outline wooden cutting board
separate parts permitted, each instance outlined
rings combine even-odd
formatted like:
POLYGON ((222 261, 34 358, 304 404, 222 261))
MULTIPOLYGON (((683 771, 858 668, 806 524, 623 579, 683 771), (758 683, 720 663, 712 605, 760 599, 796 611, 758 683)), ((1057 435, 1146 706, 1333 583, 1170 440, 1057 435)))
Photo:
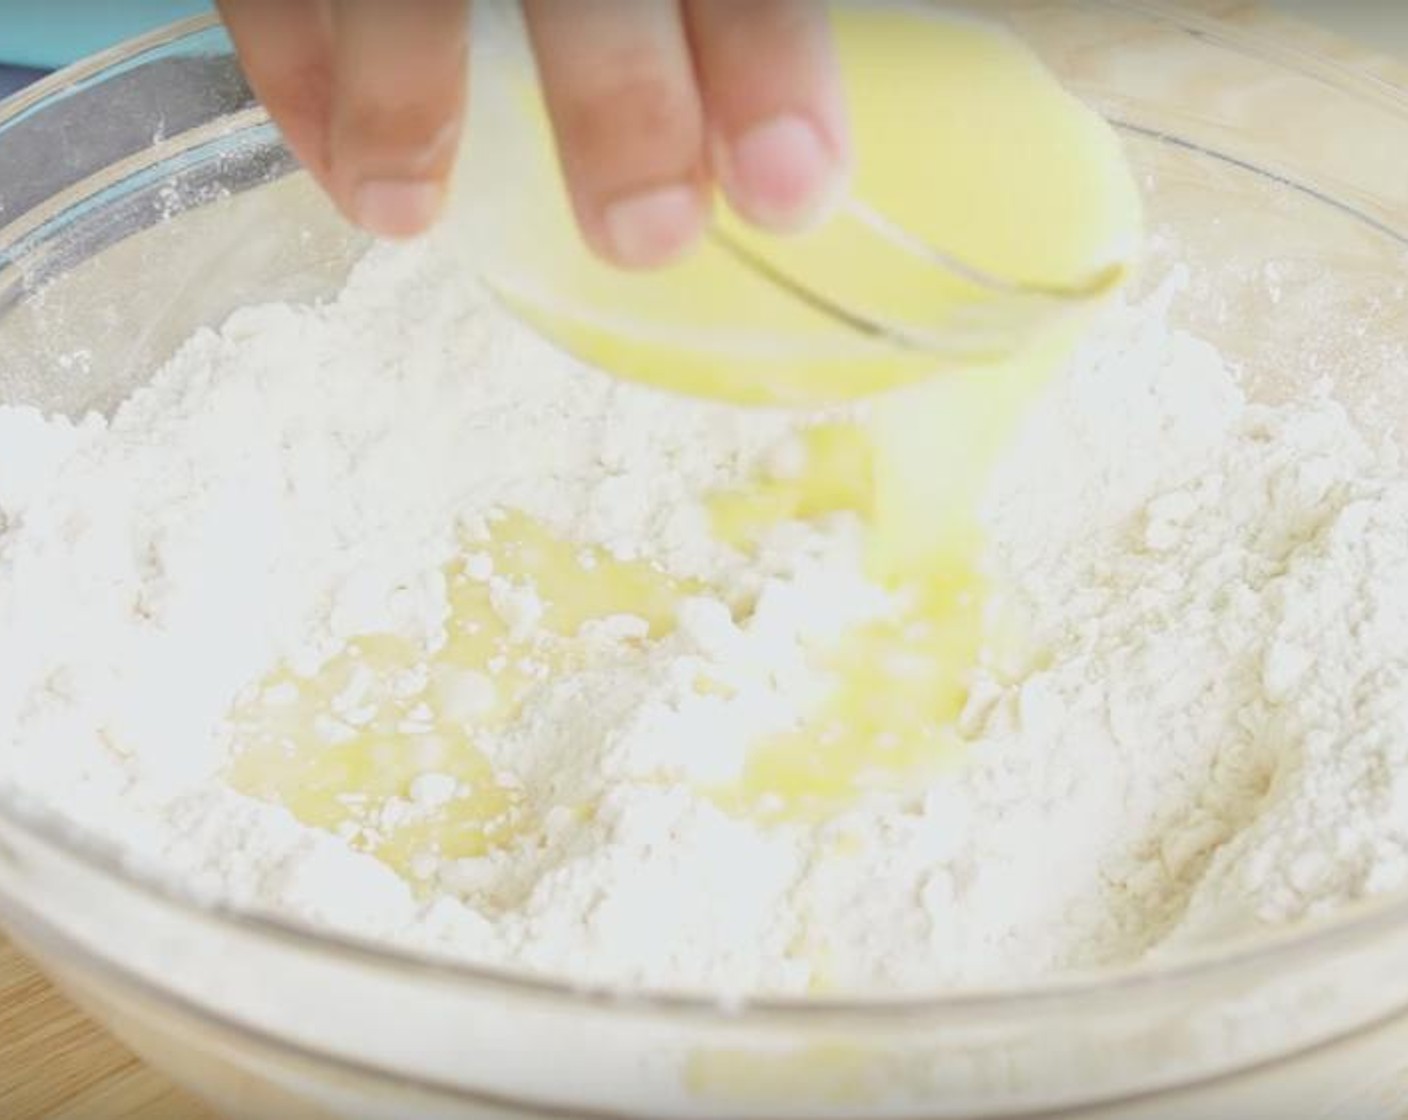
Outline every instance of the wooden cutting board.
POLYGON ((84 1016, 30 965, 7 940, 0 936, 0 1116, 7 1120, 213 1120, 212 1114, 140 1062, 101 1028, 84 1016))
MULTIPOLYGON (((53 987, 0 934, 0 1120, 215 1120, 211 1112, 146 1066, 78 1010, 53 987)), ((1393 59, 1376 55, 1322 30, 1267 12, 1261 5, 1243 0, 1184 0, 1185 5, 1275 34, 1285 40, 1408 87, 1408 68, 1393 59)))

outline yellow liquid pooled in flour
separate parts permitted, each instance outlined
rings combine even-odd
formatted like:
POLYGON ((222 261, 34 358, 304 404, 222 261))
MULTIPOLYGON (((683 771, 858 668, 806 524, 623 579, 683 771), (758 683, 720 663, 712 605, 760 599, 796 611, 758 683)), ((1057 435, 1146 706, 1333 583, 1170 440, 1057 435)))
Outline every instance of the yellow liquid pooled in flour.
MULTIPOLYGON (((771 524, 849 511, 864 521, 870 574, 908 599, 903 617, 862 627, 814 658, 837 682, 832 693, 797 731, 755 744, 740 784, 706 791, 731 811, 769 815, 822 813, 878 783, 889 784, 953 760, 967 675, 991 640, 987 632, 976 506, 994 460, 1028 400, 1067 355, 1081 325, 1076 319, 966 369, 918 382, 935 368, 933 357, 838 343, 835 323, 738 272, 737 263, 708 250, 661 277, 626 276, 561 247, 575 242, 564 206, 515 191, 552 256, 529 264, 555 268, 554 291, 591 306, 591 322, 519 305, 552 335, 608 370, 689 393, 743 401, 813 401, 855 396, 882 387, 916 383, 872 403, 865 422, 825 424, 807 431, 801 470, 712 498, 715 535, 746 552, 771 524), (745 361, 709 342, 738 332, 799 338, 806 346, 745 361)), ((281 669, 232 716, 233 733, 244 748, 230 776, 237 789, 284 804, 306 823, 342 831, 352 843, 413 874, 419 855, 473 856, 531 831, 524 793, 501 780, 475 740, 513 723, 534 680, 588 656, 578 631, 585 622, 620 614, 647 619, 646 643, 669 633, 681 598, 709 590, 672 579, 645 562, 624 563, 559 540, 521 515, 498 521, 479 558, 451 565, 449 640, 431 654, 386 636, 366 636, 308 680, 281 669), (497 574, 533 587, 546 609, 538 626, 516 636, 473 571, 486 557, 497 574), (449 800, 415 803, 414 781, 429 772, 458 782, 449 800)), ((856 5, 835 16, 856 134, 858 194, 916 235, 998 275, 1035 283, 1063 283, 1128 259, 1139 229, 1137 195, 1107 126, 1062 90, 1015 39, 978 21, 856 5)), ((960 310, 983 296, 830 227, 794 242, 767 238, 730 225, 731 232, 780 267, 798 268, 837 297, 916 317, 960 310)))
POLYGON ((501 730, 515 719, 532 684, 581 656, 583 624, 627 612, 646 625, 640 641, 655 640, 672 628, 677 601, 698 587, 666 575, 646 562, 622 562, 555 538, 529 519, 511 514, 494 523, 488 542, 446 570, 450 614, 445 644, 431 653, 404 639, 382 635, 360 637, 308 679, 284 669, 260 685, 233 715, 230 729, 241 749, 229 779, 242 792, 283 804, 305 823, 333 830, 402 871, 410 871, 418 854, 457 858, 477 856, 512 839, 523 823, 523 792, 502 782, 475 742, 476 734, 501 730), (495 603, 487 572, 509 577, 509 583, 532 589, 531 601, 541 606, 540 617, 527 616, 521 632, 504 620, 515 616, 512 604, 495 603), (426 773, 455 779, 459 785, 448 799, 417 804, 413 797, 415 779, 426 773))
POLYGON ((724 802, 743 807, 776 802, 786 812, 835 806, 864 787, 891 782, 947 758, 956 739, 952 726, 966 700, 965 676, 978 657, 984 632, 982 585, 967 553, 914 579, 899 571, 898 550, 906 539, 892 540, 878 530, 879 473, 890 468, 883 455, 877 455, 867 427, 837 422, 812 428, 803 434, 804 464, 791 477, 770 479, 714 498, 710 506, 716 536, 747 552, 772 525, 789 520, 808 520, 843 511, 859 515, 869 526, 870 564, 877 579, 903 587, 912 602, 901 616, 854 628, 836 648, 816 651, 817 663, 836 677, 835 691, 803 728, 754 745, 741 787, 724 795, 724 802))

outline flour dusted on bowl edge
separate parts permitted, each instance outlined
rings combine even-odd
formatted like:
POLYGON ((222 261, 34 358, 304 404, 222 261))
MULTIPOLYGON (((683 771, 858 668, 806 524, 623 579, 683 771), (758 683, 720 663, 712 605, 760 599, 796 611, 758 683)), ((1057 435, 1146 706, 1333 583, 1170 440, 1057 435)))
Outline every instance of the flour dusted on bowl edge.
MULTIPOLYGON (((527 335, 479 296, 453 256, 428 245, 375 251, 331 305, 252 307, 196 337, 110 420, 45 418, 20 407, 0 412, 0 782, 50 805, 137 863, 244 906, 452 957, 591 981, 725 992, 894 991, 1005 984, 1245 935, 1399 888, 1408 874, 1408 761, 1408 480, 1395 450, 1364 439, 1337 404, 1317 398, 1274 409, 1250 403, 1213 349, 1169 327, 1161 301, 1115 312, 1026 419, 987 496, 988 567, 1005 615, 1022 620, 1021 657, 989 655, 973 673, 954 761, 902 790, 876 790, 821 818, 741 814, 702 791, 740 768, 752 741, 795 724, 828 686, 806 650, 886 610, 887 594, 866 579, 853 517, 782 525, 749 557, 711 533, 708 498, 789 463, 808 418, 699 403, 609 382, 527 335), (309 674, 365 633, 436 647, 451 611, 445 566, 508 510, 611 562, 646 562, 685 593, 670 631, 652 638, 642 618, 609 619, 592 633, 592 664, 559 667, 532 686, 521 717, 485 746, 491 765, 535 828, 503 846, 397 873, 347 840, 231 788, 229 712, 279 662, 309 674)), ((531 629, 551 603, 478 564, 503 624, 531 629)), ((452 794, 433 769, 397 803, 403 816, 452 794)))

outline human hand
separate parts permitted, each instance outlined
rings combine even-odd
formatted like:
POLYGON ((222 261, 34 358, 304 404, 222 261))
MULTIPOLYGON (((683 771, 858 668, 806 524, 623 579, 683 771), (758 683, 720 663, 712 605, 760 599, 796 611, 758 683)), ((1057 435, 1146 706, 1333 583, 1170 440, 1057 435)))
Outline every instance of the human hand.
MULTIPOLYGON (((714 183, 743 218, 778 233, 803 227, 822 212, 844 182, 849 151, 837 68, 822 0, 524 0, 525 16, 573 207, 586 240, 601 256, 625 267, 655 267, 688 250, 705 227, 714 183)), ((378 235, 407 238, 425 230, 439 214, 457 148, 466 92, 468 0, 217 0, 252 86, 282 130, 290 147, 348 217, 378 235)))

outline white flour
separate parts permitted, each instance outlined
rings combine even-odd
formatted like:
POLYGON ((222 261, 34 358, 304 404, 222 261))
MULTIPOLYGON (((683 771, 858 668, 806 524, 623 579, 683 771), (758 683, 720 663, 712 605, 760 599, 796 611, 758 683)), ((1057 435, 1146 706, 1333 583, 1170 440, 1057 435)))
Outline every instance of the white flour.
MULTIPOLYGON (((711 540, 700 498, 789 459, 794 419, 676 400, 588 374, 484 308, 451 256, 423 246, 377 253, 329 308, 256 307, 197 337, 112 421, 68 422, 0 408, 0 782, 53 806, 145 866, 250 906, 461 957, 598 980, 732 991, 1002 984, 1253 932, 1401 886, 1408 874, 1408 479, 1394 452, 1366 444, 1335 404, 1315 400, 1276 410, 1249 405, 1214 351, 1165 327, 1161 305, 1120 313, 1034 413, 992 488, 990 563, 1033 642, 1028 666, 988 666, 973 683, 963 763, 905 800, 877 795, 823 826, 763 826, 728 816, 687 785, 736 773, 749 741, 792 722, 823 687, 802 646, 887 606, 859 573, 857 527, 847 520, 778 530, 756 564, 711 540), (630 618, 601 626, 599 662, 543 686, 518 726, 492 745, 494 763, 524 786, 546 825, 539 839, 486 858, 428 867, 429 899, 369 857, 223 785, 220 721, 242 688, 287 656, 311 668, 354 633, 389 629, 433 641, 447 610, 441 567, 456 551, 456 530, 499 506, 521 509, 568 537, 708 579, 761 605, 741 628, 715 599, 689 601, 674 636, 642 644, 630 618), (736 690, 728 700, 687 688, 703 667, 736 690), (588 821, 553 806, 600 802, 588 821)), ((533 593, 503 588, 502 610, 531 627, 533 593)), ((433 774, 413 791, 423 805, 447 795, 433 774)))

